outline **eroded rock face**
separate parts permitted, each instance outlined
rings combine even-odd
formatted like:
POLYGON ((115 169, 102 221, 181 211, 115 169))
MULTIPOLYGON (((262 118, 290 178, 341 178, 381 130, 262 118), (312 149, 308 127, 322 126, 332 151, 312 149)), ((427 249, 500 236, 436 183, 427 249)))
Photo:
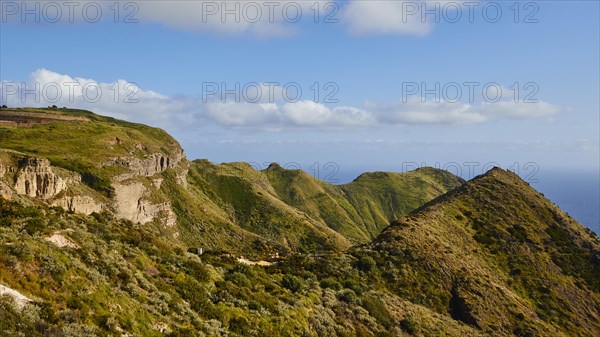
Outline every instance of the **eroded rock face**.
POLYGON ((7 199, 11 199, 13 195, 13 189, 16 194, 24 195, 45 200, 51 206, 59 206, 70 212, 76 213, 89 214, 96 212, 100 212, 104 209, 104 205, 90 196, 82 195, 65 195, 62 192, 67 190, 70 184, 77 184, 81 183, 81 178, 78 174, 74 173, 58 175, 54 171, 49 161, 45 158, 31 157, 25 157, 20 159, 17 167, 8 167, 2 166, 0 172, 0 179, 8 172, 17 172, 17 176, 13 188, 6 181, 0 181, 0 195, 7 199))
POLYGON ((146 187, 141 181, 153 176, 168 169, 176 168, 177 182, 186 187, 187 164, 183 160, 184 156, 182 151, 176 156, 171 158, 160 154, 155 154, 142 159, 136 158, 121 158, 113 160, 107 164, 128 167, 132 172, 113 178, 114 194, 110 203, 101 202, 92 195, 82 194, 72 187, 81 184, 81 176, 75 173, 53 168, 48 159, 26 156, 14 161, 14 165, 0 166, 0 196, 6 199, 11 199, 16 194, 23 195, 44 200, 48 205, 61 207, 70 212, 89 215, 94 212, 98 213, 107 210, 114 210, 116 216, 139 223, 146 223, 156 219, 164 225, 169 227, 176 224, 176 217, 169 202, 152 202, 148 200, 151 196, 153 191, 161 188, 163 181, 163 177, 154 177, 146 187), (14 178, 5 178, 8 172, 12 173, 14 178), (176 166, 181 163, 181 167, 176 166))
POLYGON ((52 202, 52 206, 57 206, 61 207, 70 212, 75 213, 79 213, 88 215, 94 212, 98 213, 102 211, 104 207, 104 205, 98 202, 94 198, 87 196, 65 196, 61 198, 52 202))
POLYGON ((152 154, 144 158, 128 157, 122 157, 112 158, 107 162, 102 165, 105 166, 120 166, 128 168, 131 172, 120 175, 115 178, 116 180, 121 181, 139 176, 151 176, 177 166, 180 161, 185 158, 183 152, 180 152, 175 155, 169 156, 159 153, 152 154))
POLYGON ((3 199, 11 200, 12 198, 12 194, 13 194, 11 189, 10 186, 2 181, 0 181, 0 198, 5 198, 3 199))
POLYGON ((28 157, 22 160, 19 164, 20 168, 18 173, 16 182, 14 187, 17 193, 33 197, 44 199, 50 199, 62 191, 67 188, 67 180, 62 178, 54 173, 48 160, 44 158, 28 157))
POLYGON ((145 223, 152 221, 156 218, 161 220, 165 226, 171 226, 175 224, 176 220, 175 216, 172 211, 170 203, 166 202, 158 204, 154 204, 149 201, 144 199, 146 195, 147 189, 142 183, 136 182, 127 184, 117 183, 113 184, 114 192, 114 205, 117 216, 134 222, 145 223))
POLYGON ((186 163, 186 165, 184 168, 184 169, 177 173, 176 178, 176 182, 181 186, 186 189, 188 188, 187 176, 189 172, 189 167, 188 169, 189 164, 186 163))

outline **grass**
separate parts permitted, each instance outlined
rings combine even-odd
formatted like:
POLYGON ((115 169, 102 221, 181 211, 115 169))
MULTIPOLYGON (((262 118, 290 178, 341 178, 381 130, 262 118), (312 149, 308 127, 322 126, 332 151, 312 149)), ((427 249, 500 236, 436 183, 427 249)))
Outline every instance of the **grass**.
POLYGON ((67 109, 15 109, 14 110, 26 112, 38 112, 83 117, 87 117, 91 121, 59 122, 28 127, 0 127, 0 143, 3 149, 10 149, 24 154, 48 158, 54 166, 81 173, 83 177, 83 181, 91 187, 107 195, 110 194, 110 179, 123 172, 121 168, 102 165, 112 157, 143 157, 149 154, 162 152, 168 155, 179 151, 179 146, 175 140, 164 131, 139 124, 130 123, 106 117, 99 116, 87 111, 67 109), (114 143, 118 137, 119 144, 114 143))
MULTIPOLYGON (((446 172, 429 168, 401 174, 381 172, 363 174, 349 184, 336 186, 319 181, 301 171, 285 170, 275 165, 258 172, 245 163, 213 164, 205 160, 182 163, 153 177, 134 177, 148 188, 151 202, 170 202, 178 224, 168 228, 158 220, 142 225, 116 218, 110 211, 84 216, 49 207, 41 201, 18 196, 12 201, 0 200, 0 283, 35 300, 21 311, 7 297, 0 297, 0 327, 4 334, 34 336, 111 336, 124 332, 137 336, 186 336, 202 334, 213 336, 394 336, 408 334, 418 336, 546 336, 597 335, 600 331, 596 313, 600 312, 600 240, 513 174, 496 169, 467 183, 446 172), (235 262, 239 254, 255 260, 279 253, 279 262, 268 267, 248 266, 235 262), (81 248, 61 248, 44 239, 58 231, 81 248), (160 188, 151 187, 157 177, 163 180, 160 188), (187 188, 178 182, 183 174, 187 177, 187 188), (206 253, 198 257, 198 247, 206 253)), ((144 156, 155 152, 174 153, 180 150, 176 142, 161 130, 101 117, 85 111, 54 109, 25 110, 85 117, 90 120, 0 129, 0 163, 12 167, 26 154, 48 157, 61 175, 79 172, 86 183, 67 193, 93 194, 109 203, 112 178, 124 172, 122 167, 101 165, 113 156, 144 156)), ((3 178, 10 183, 17 172, 7 172, 3 178)))

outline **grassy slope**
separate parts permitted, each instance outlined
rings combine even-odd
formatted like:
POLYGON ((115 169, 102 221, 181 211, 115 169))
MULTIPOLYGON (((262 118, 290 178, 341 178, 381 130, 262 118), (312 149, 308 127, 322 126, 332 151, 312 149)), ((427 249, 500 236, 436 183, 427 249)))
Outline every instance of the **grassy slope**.
MULTIPOLYGON (((205 214, 217 214, 228 223, 227 228, 236 228, 234 237, 229 237, 209 243, 201 236, 191 235, 198 243, 212 248, 217 241, 223 249, 242 252, 248 255, 279 253, 285 255, 291 251, 310 252, 347 249, 351 244, 366 243, 398 215, 405 214, 446 191, 461 184, 462 180, 446 172, 432 169, 420 170, 406 174, 378 173, 364 175, 350 184, 337 186, 322 182, 299 170, 286 170, 275 164, 262 171, 257 171, 245 163, 213 164, 205 160, 198 160, 191 163, 188 179, 192 193, 185 203, 186 209, 181 209, 182 216, 190 219, 188 228, 193 229, 193 218, 209 223, 210 217, 205 214), (206 200, 198 207, 194 200, 206 200)), ((215 235, 214 229, 206 228, 207 235, 215 235)))
POLYGON ((240 265, 227 256, 206 254, 202 258, 185 252, 185 248, 168 239, 155 224, 141 226, 111 218, 109 214, 86 216, 66 214, 58 209, 26 208, 18 203, 0 200, 0 284, 13 288, 35 301, 21 310, 13 306, 10 297, 0 297, 0 331, 9 336, 120 336, 123 332, 135 336, 285 336, 393 336, 405 331, 422 331, 428 335, 443 328, 457 336, 464 335, 478 336, 477 332, 466 325, 413 304, 385 291, 370 287, 364 280, 365 275, 352 267, 353 257, 344 255, 303 256, 269 268, 240 265), (43 239, 58 231, 81 248, 61 248, 43 239), (162 327, 166 328, 165 334, 158 330, 162 327), (396 322, 404 322, 401 328, 396 322), (333 279, 336 274, 344 275, 333 279))
POLYGON ((12 111, 33 112, 82 117, 86 117, 90 121, 72 121, 38 125, 31 127, 0 127, 0 148, 13 150, 24 154, 44 157, 50 160, 52 165, 81 173, 87 183, 99 190, 104 191, 109 183, 111 177, 125 172, 125 168, 114 166, 102 167, 103 163, 107 162, 109 158, 118 156, 142 158, 149 154, 160 152, 167 154, 176 153, 180 150, 180 146, 172 137, 162 130, 139 124, 131 123, 107 117, 100 116, 87 111, 67 109, 24 109, 11 109, 12 111), (113 144, 118 137, 120 144, 113 144))
POLYGON ((600 241, 511 173, 494 170, 439 198, 393 224, 371 244, 353 248, 349 254, 333 253, 292 255, 277 265, 266 268, 240 265, 225 255, 206 254, 200 259, 185 252, 185 248, 169 239, 156 224, 141 226, 111 218, 109 214, 86 216, 65 214, 58 209, 26 208, 17 203, 0 201, 0 283, 35 299, 36 303, 22 311, 11 306, 8 298, 0 299, 0 329, 10 334, 39 335, 43 333, 68 336, 115 335, 123 331, 139 336, 159 336, 158 327, 164 324, 171 336, 195 336, 202 332, 210 336, 468 336, 593 336, 599 333, 600 291, 598 284, 600 241), (59 248, 43 239, 58 229, 82 248, 59 248))
POLYGON ((262 173, 254 170, 246 163, 232 163, 216 165, 204 160, 198 160, 191 163, 188 178, 189 185, 186 202, 181 204, 178 200, 176 206, 183 218, 188 218, 189 224, 181 224, 192 231, 199 230, 192 222, 208 223, 217 215, 222 226, 200 226, 203 233, 213 236, 211 243, 203 236, 192 235, 200 243, 214 249, 222 249, 251 256, 258 255, 263 256, 274 253, 286 254, 291 251, 299 251, 304 252, 322 250, 338 250, 347 248, 351 244, 342 235, 322 224, 313 221, 304 213, 276 198, 270 185, 262 173), (222 228, 229 228, 233 231, 224 232, 222 228), (214 236, 215 232, 223 234, 214 236), (203 200, 200 205, 197 200, 203 200))
POLYGON ((445 171, 427 168, 405 173, 391 173, 385 172, 365 173, 350 183, 338 186, 332 185, 313 178, 305 172, 298 170, 286 170, 275 164, 263 171, 279 197, 288 204, 302 210, 312 218, 323 223, 341 233, 355 244, 364 243, 375 237, 396 218, 406 214, 438 196, 463 184, 463 180, 445 171))
MULTIPOLYGON (((345 250, 353 244, 366 242, 377 235, 393 218, 406 213, 461 183, 460 179, 442 171, 422 170, 407 174, 365 174, 352 183, 341 186, 335 186, 316 180, 304 172, 272 168, 261 172, 256 171, 243 162, 217 165, 200 160, 189 163, 188 190, 179 186, 173 173, 168 170, 159 175, 165 180, 160 190, 153 191, 149 199, 156 203, 167 201, 171 203, 178 218, 179 239, 191 246, 207 249, 221 249, 250 256, 263 256, 275 253, 285 254, 291 251, 312 252, 319 250, 345 250)), ((106 167, 101 165, 111 157, 124 156, 142 157, 155 152, 174 153, 181 151, 177 142, 162 130, 100 116, 86 111, 63 109, 16 109, 20 111, 84 117, 90 121, 64 121, 30 127, 0 127, 0 147, 50 159, 53 165, 81 173, 86 184, 109 196, 111 177, 126 172, 125 168, 116 166, 106 167)), ((152 185, 149 178, 141 180, 148 188, 152 185)))
POLYGON ((441 313, 445 313, 472 326, 497 335, 550 335, 555 336, 600 335, 600 240, 590 231, 575 221, 512 173, 494 169, 428 204, 408 217, 396 222, 369 246, 357 249, 353 254, 367 254, 373 257, 385 278, 386 286, 402 297, 441 313))

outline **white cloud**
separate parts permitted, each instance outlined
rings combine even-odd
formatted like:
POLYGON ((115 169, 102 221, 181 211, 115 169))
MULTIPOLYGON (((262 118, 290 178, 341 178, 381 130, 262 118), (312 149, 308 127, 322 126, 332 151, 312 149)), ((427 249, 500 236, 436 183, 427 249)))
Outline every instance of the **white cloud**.
POLYGON ((3 81, 0 90, 2 103, 11 106, 47 106, 56 105, 60 107, 65 106, 72 108, 88 109, 100 114, 122 119, 167 127, 182 120, 189 120, 190 116, 186 116, 193 112, 197 105, 193 100, 182 98, 171 98, 153 91, 143 90, 136 85, 123 80, 118 80, 112 83, 101 83, 94 80, 61 74, 45 69, 39 69, 30 74, 29 79, 25 81, 3 81))
POLYGON ((555 115, 562 111, 560 107, 546 102, 528 103, 521 101, 510 100, 493 103, 483 103, 475 105, 459 102, 453 103, 441 101, 437 102, 427 101, 423 102, 420 98, 412 97, 404 102, 385 105, 373 103, 367 103, 367 110, 375 114, 379 122, 393 124, 475 124, 487 122, 497 119, 520 119, 547 118, 555 115))
POLYGON ((479 7, 479 3, 459 0, 349 0, 347 5, 341 9, 341 16, 350 33, 357 35, 376 35, 380 34, 397 35, 412 35, 423 36, 431 32, 434 24, 442 22, 456 22, 473 14, 469 12, 469 6, 479 7))
POLYGON ((407 101, 388 104, 366 103, 364 108, 345 106, 331 107, 311 101, 286 102, 282 100, 281 87, 272 87, 275 99, 267 101, 263 99, 257 103, 215 100, 204 102, 199 99, 184 96, 172 97, 141 88, 124 80, 118 80, 113 83, 100 83, 95 80, 69 76, 44 69, 33 71, 28 80, 23 82, 3 81, 0 89, 1 103, 11 106, 47 106, 54 105, 91 110, 97 113, 131 121, 144 123, 172 130, 181 128, 200 129, 208 123, 227 128, 250 128, 258 130, 277 130, 293 128, 336 129, 362 128, 401 125, 437 125, 478 124, 500 119, 547 119, 561 112, 561 107, 546 102, 530 103, 508 100, 492 103, 475 104, 423 101, 417 97, 411 97, 407 101))
POLYGON ((240 1, 223 1, 200 0, 188 1, 177 0, 173 1, 135 1, 139 6, 139 19, 144 22, 156 22, 172 27, 195 31, 210 31, 227 34, 237 34, 247 32, 260 36, 285 36, 294 33, 299 27, 296 21, 319 24, 332 21, 341 22, 347 26, 350 33, 359 35, 368 34, 394 34, 425 35, 432 31, 432 22, 441 20, 443 14, 457 7, 463 9, 460 4, 464 1, 438 0, 350 0, 345 3, 328 0, 301 1, 295 0, 261 1, 252 0, 240 1), (433 9, 437 11, 437 17, 429 13, 433 9), (452 5, 449 9, 445 8, 446 3, 452 5), (314 3, 319 3, 318 12, 314 3))
POLYGON ((495 103, 485 103, 473 109, 478 112, 477 113, 482 115, 489 116, 492 118, 517 118, 521 119, 526 118, 541 118, 554 116, 560 112, 561 108, 555 105, 543 101, 539 101, 536 103, 528 103, 521 101, 516 102, 512 100, 510 101, 502 101, 495 103))
POLYGON ((229 1, 199 0, 177 0, 173 1, 136 1, 139 7, 139 18, 141 22, 155 22, 171 27, 194 31, 214 32, 228 35, 246 33, 261 37, 288 36, 298 31, 298 22, 313 20, 316 12, 316 3, 319 7, 319 16, 325 14, 327 4, 331 3, 331 0, 296 1, 292 0, 263 1, 249 0, 229 1))
POLYGON ((278 124, 280 120, 280 113, 277 104, 273 103, 247 103, 225 102, 208 103, 204 107, 204 117, 220 125, 230 127, 266 127, 278 124))
POLYGON ((33 21, 34 16, 30 15, 26 23, 95 23, 99 21, 125 23, 154 23, 181 30, 229 35, 248 34, 260 37, 276 37, 289 36, 300 30, 303 24, 329 24, 333 22, 342 23, 351 34, 393 34, 426 35, 448 10, 443 7, 449 4, 461 11, 467 10, 461 4, 465 1, 437 0, 349 0, 344 2, 331 0, 224 0, 146 0, 121 1, 117 7, 114 2, 96 1, 91 0, 69 1, 40 0, 35 2, 17 1, 8 3, 0 9, 0 14, 6 22, 22 22, 22 5, 40 18, 33 21), (437 11, 436 15, 431 14, 430 9, 437 11))
POLYGON ((351 33, 360 35, 367 34, 402 34, 425 35, 431 31, 431 25, 427 22, 421 19, 420 15, 411 14, 415 9, 418 13, 419 2, 402 0, 395 1, 377 0, 355 0, 350 2, 343 8, 342 15, 344 21, 349 27, 351 33))
POLYGON ((347 127, 364 127, 377 124, 371 114, 363 110, 351 107, 341 107, 329 108, 322 104, 306 100, 293 103, 251 103, 217 102, 208 103, 204 107, 204 117, 220 125, 230 127, 256 127, 275 130, 288 127, 342 128, 347 127))
POLYGON ((295 103, 287 103, 282 107, 281 111, 284 117, 284 120, 295 126, 338 127, 362 127, 374 125, 376 122, 371 114, 363 110, 352 107, 336 107, 331 109, 323 105, 312 101, 305 100, 295 103))

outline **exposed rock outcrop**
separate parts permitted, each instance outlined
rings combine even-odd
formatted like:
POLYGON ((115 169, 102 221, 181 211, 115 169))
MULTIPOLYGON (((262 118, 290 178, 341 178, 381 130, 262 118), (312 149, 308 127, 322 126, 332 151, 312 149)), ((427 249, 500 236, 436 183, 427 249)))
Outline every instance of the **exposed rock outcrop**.
POLYGON ((94 198, 87 196, 81 196, 77 195, 75 196, 65 196, 56 200, 52 202, 52 206, 57 206, 61 207, 70 212, 75 213, 79 213, 88 215, 94 212, 99 213, 104 209, 104 204, 97 202, 94 198))
POLYGON ((176 177, 176 182, 181 186, 186 189, 188 188, 187 176, 189 172, 189 162, 185 161, 184 162, 183 169, 177 172, 176 177))
POLYGON ((117 216, 126 219, 143 224, 151 221, 156 218, 161 220, 165 226, 171 226, 175 224, 176 218, 171 209, 171 205, 167 202, 154 204, 144 198, 147 193, 147 189, 142 183, 134 182, 135 183, 125 184, 117 183, 113 184, 114 192, 114 206, 117 216))
POLYGON ((55 172, 56 168, 53 168, 48 160, 44 158, 26 156, 18 159, 17 167, 5 166, 0 166, 0 178, 5 178, 5 182, 0 180, 0 195, 6 199, 11 199, 14 193, 31 197, 43 199, 51 206, 56 206, 61 207, 70 212, 76 213, 89 214, 102 211, 105 208, 103 204, 90 196, 84 195, 64 195, 71 185, 81 184, 81 175, 71 172, 62 172, 60 175, 55 172), (11 189, 10 177, 7 181, 5 176, 7 172, 17 172, 16 179, 11 189))
POLYGON ((2 198, 10 200, 12 199, 12 191, 9 185, 2 181, 0 181, 0 198, 2 198))
POLYGON ((115 180, 122 181, 139 176, 147 176, 149 177, 168 169, 176 167, 181 160, 185 158, 183 151, 179 151, 176 155, 166 155, 159 153, 152 154, 144 158, 130 157, 120 157, 112 158, 103 164, 103 166, 121 166, 129 169, 130 172, 115 177, 115 180))
POLYGON ((55 174, 51 168, 49 160, 44 158, 30 157, 26 157, 20 161, 19 166, 20 167, 14 188, 15 186, 16 193, 48 200, 67 188, 67 180, 55 174))
MULTIPOLYGON (((57 206, 74 213, 89 214, 106 210, 108 205, 91 195, 72 193, 71 185, 81 184, 81 175, 52 167, 48 159, 28 156, 23 156, 11 166, 1 165, 0 171, 0 196, 6 199, 11 199, 15 193, 45 200, 51 206, 57 206), (7 180, 6 176, 7 172, 16 173, 16 177, 7 180), (14 187, 11 181, 15 178, 14 187)), ((184 157, 182 151, 176 156, 172 158, 156 154, 143 159, 133 158, 120 159, 112 161, 110 165, 118 165, 127 167, 132 171, 113 179, 114 194, 112 202, 112 208, 117 216, 126 219, 140 223, 146 223, 158 218, 166 226, 173 226, 177 221, 169 202, 149 202, 152 190, 161 188, 164 178, 157 177, 151 180, 152 185, 146 186, 140 181, 124 183, 123 179, 139 180, 134 178, 153 176, 179 164, 184 157)), ((186 186, 187 165, 177 169, 177 180, 179 184, 186 186)))
POLYGON ((6 294, 14 298, 16 306, 21 309, 33 300, 25 296, 19 292, 6 286, 0 285, 0 296, 6 294))
POLYGON ((45 240, 54 244, 61 248, 67 247, 70 248, 79 248, 79 245, 78 245, 74 242, 59 232, 55 232, 52 236, 47 237, 43 240, 45 240))

